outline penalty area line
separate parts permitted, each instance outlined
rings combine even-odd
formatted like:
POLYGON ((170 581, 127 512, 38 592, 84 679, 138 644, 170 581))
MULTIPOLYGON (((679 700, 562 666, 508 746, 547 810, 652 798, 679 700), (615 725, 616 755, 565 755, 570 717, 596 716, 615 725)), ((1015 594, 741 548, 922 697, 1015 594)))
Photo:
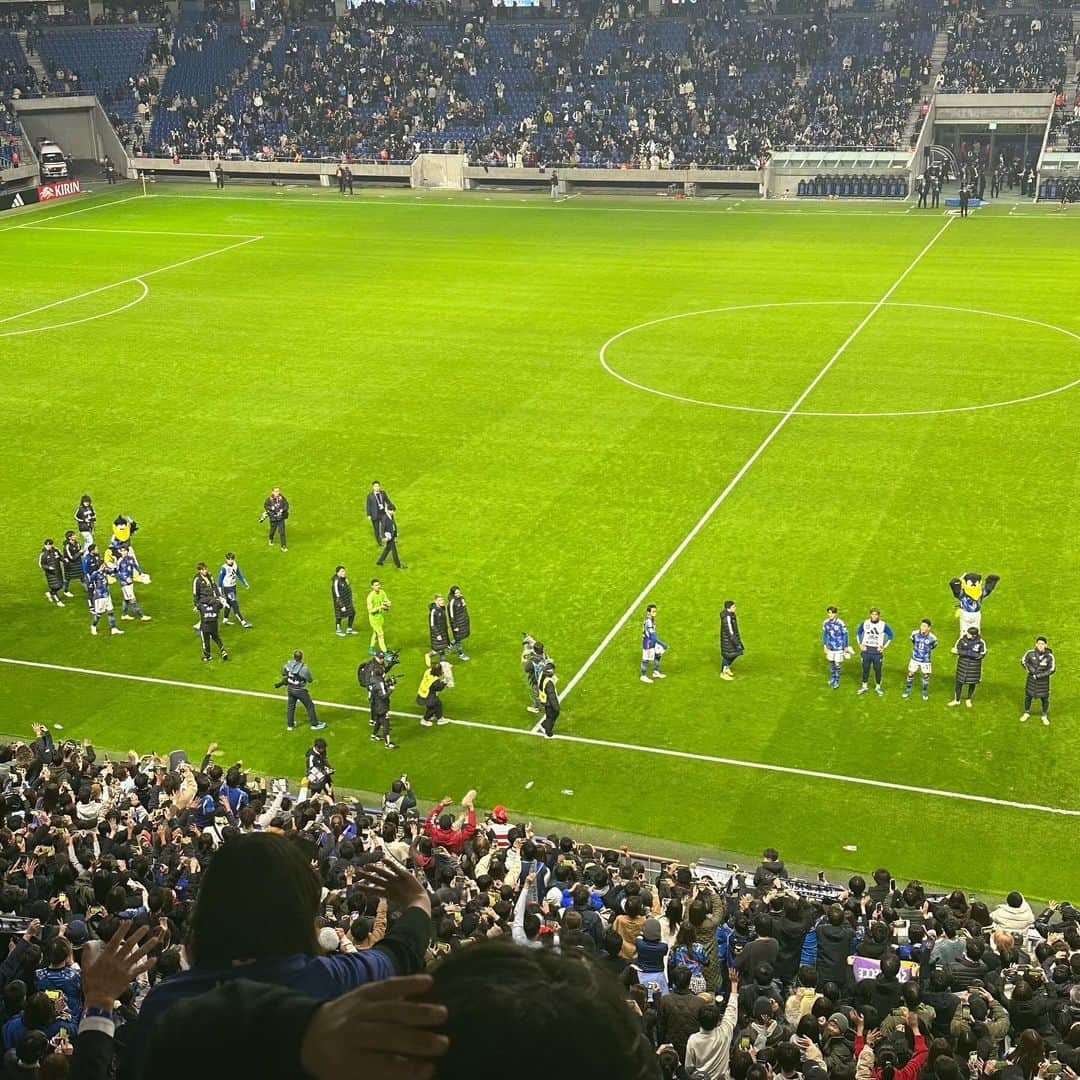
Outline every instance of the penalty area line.
POLYGON ((624 612, 579 669, 569 680, 559 696, 565 699, 603 653, 693 540, 701 531, 755 463, 798 411, 801 406, 861 332, 871 321, 948 228, 955 218, 949 217, 836 350, 765 437, 624 612))
MULTIPOLYGON (((570 734, 556 734, 554 741, 678 759, 696 762, 903 792, 1060 816, 1080 817, 1080 809, 1055 807, 963 792, 959 792, 796 767, 730 758, 660 747, 652 747, 570 734)), ((55 664, 0 656, 0 663, 29 668, 117 679, 127 681, 285 702, 285 696, 275 693, 55 664)), ((477 721, 449 719, 450 725, 508 735, 538 738, 531 730, 477 721)), ((366 713, 370 711, 367 706, 314 699, 316 704, 324 707, 366 713)), ((420 719, 420 714, 392 711, 390 715, 397 718, 420 719)))

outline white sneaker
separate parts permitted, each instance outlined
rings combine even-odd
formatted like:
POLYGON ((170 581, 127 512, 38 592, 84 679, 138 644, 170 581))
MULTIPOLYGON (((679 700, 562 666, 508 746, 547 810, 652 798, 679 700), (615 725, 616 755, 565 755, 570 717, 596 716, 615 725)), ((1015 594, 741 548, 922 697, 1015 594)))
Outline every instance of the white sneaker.
POLYGON ((437 726, 444 726, 450 724, 451 722, 448 718, 442 717, 444 718, 439 718, 436 722, 437 726))
POLYGON ((148 615, 144 614, 140 617, 140 621, 151 621, 152 617, 148 615))
POLYGON ((1025 724, 1029 718, 1030 714, 1026 712, 1020 716, 1020 722, 1025 724))
POLYGON ((960 700, 951 700, 945 704, 949 707, 954 707, 960 704, 960 700))
POLYGON ((965 704, 967 708, 973 708, 973 703, 971 698, 965 699, 965 704))
POLYGON ((659 671, 655 671, 652 673, 652 677, 654 680, 658 679, 662 679, 666 678, 666 675, 659 671))
POLYGON ((121 614, 121 620, 126 621, 134 621, 135 616, 128 614, 121 614))
POLYGON ((429 727, 433 726, 433 721, 426 719, 420 719, 420 725, 425 727, 429 727))
POLYGON ((1042 718, 1042 722, 1043 726, 1050 726, 1050 722, 1049 717, 1044 715, 1042 718))
POLYGON ((95 636, 98 634, 97 625, 91 624, 90 628, 90 633, 95 636))
POLYGON ((640 681, 644 683, 651 684, 653 680, 647 675, 640 675, 640 681))
POLYGON ((539 715, 541 712, 540 708, 536 706, 530 706, 526 708, 528 712, 539 715))
POLYGON ((54 596, 50 591, 46 591, 44 596, 48 602, 54 602, 54 596))
POLYGON ((63 593, 64 596, 70 598, 74 596, 75 595, 71 592, 67 590, 66 589, 63 593))
POLYGON ((119 628, 114 626, 110 631, 111 635, 121 635, 125 632, 119 628))
POLYGON ((66 605, 58 598, 56 598, 55 602, 57 607, 64 608, 66 605))

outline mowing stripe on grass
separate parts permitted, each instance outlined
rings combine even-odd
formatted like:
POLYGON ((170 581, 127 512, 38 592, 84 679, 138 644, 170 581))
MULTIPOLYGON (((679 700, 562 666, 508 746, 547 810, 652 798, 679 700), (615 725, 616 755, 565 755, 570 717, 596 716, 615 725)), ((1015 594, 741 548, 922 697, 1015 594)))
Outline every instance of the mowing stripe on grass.
POLYGON ((786 411, 721 492, 608 632, 582 666, 569 680, 559 696, 564 699, 590 669, 691 542, 705 526, 754 464, 797 412, 800 407, 847 349, 940 238, 955 219, 950 217, 945 222, 858 324, 786 411))
POLYGON ((29 310, 0 318, 0 325, 12 321, 45 311, 55 307, 89 297, 125 284, 137 282, 142 284, 141 279, 185 266, 247 245, 262 239, 262 236, 252 236, 244 240, 161 267, 153 269, 71 296, 54 301, 29 310))
MULTIPOLYGON (((1080 809, 1055 807, 1037 803, 1028 803, 969 793, 958 792, 768 763, 743 760, 660 747, 652 747, 567 734, 553 736, 558 741, 674 758, 691 761, 898 791, 1069 817, 1080 817, 1080 809)), ((77 667, 0 656, 0 663, 23 667, 94 676, 143 683, 285 702, 285 696, 274 693, 77 667)), ((451 719, 450 725, 516 736, 536 737, 531 730, 475 721, 451 719)), ((319 706, 359 712, 370 712, 368 706, 314 699, 319 706)), ((420 714, 391 711, 391 715, 399 718, 420 719, 420 714)))

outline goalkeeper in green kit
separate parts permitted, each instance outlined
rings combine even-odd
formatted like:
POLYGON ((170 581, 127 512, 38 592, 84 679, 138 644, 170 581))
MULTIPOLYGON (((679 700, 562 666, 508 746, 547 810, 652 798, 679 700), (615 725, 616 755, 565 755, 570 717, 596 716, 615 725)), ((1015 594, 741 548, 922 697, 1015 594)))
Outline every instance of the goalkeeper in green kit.
POLYGON ((368 652, 373 655, 377 652, 386 652, 385 635, 385 614, 391 607, 391 602, 382 588, 380 580, 376 578, 371 580, 371 591, 367 594, 366 605, 369 622, 372 629, 371 639, 368 652))

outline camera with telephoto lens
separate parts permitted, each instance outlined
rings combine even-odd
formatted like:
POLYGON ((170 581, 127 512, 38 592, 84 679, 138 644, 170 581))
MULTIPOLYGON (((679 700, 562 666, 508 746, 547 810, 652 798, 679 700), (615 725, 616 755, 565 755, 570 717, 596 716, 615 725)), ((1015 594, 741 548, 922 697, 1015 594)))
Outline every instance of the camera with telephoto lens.
POLYGON ((29 927, 32 920, 27 917, 0 915, 0 934, 23 934, 29 927))
POLYGON ((388 672, 400 662, 400 650, 388 650, 383 653, 383 666, 385 671, 388 672))

